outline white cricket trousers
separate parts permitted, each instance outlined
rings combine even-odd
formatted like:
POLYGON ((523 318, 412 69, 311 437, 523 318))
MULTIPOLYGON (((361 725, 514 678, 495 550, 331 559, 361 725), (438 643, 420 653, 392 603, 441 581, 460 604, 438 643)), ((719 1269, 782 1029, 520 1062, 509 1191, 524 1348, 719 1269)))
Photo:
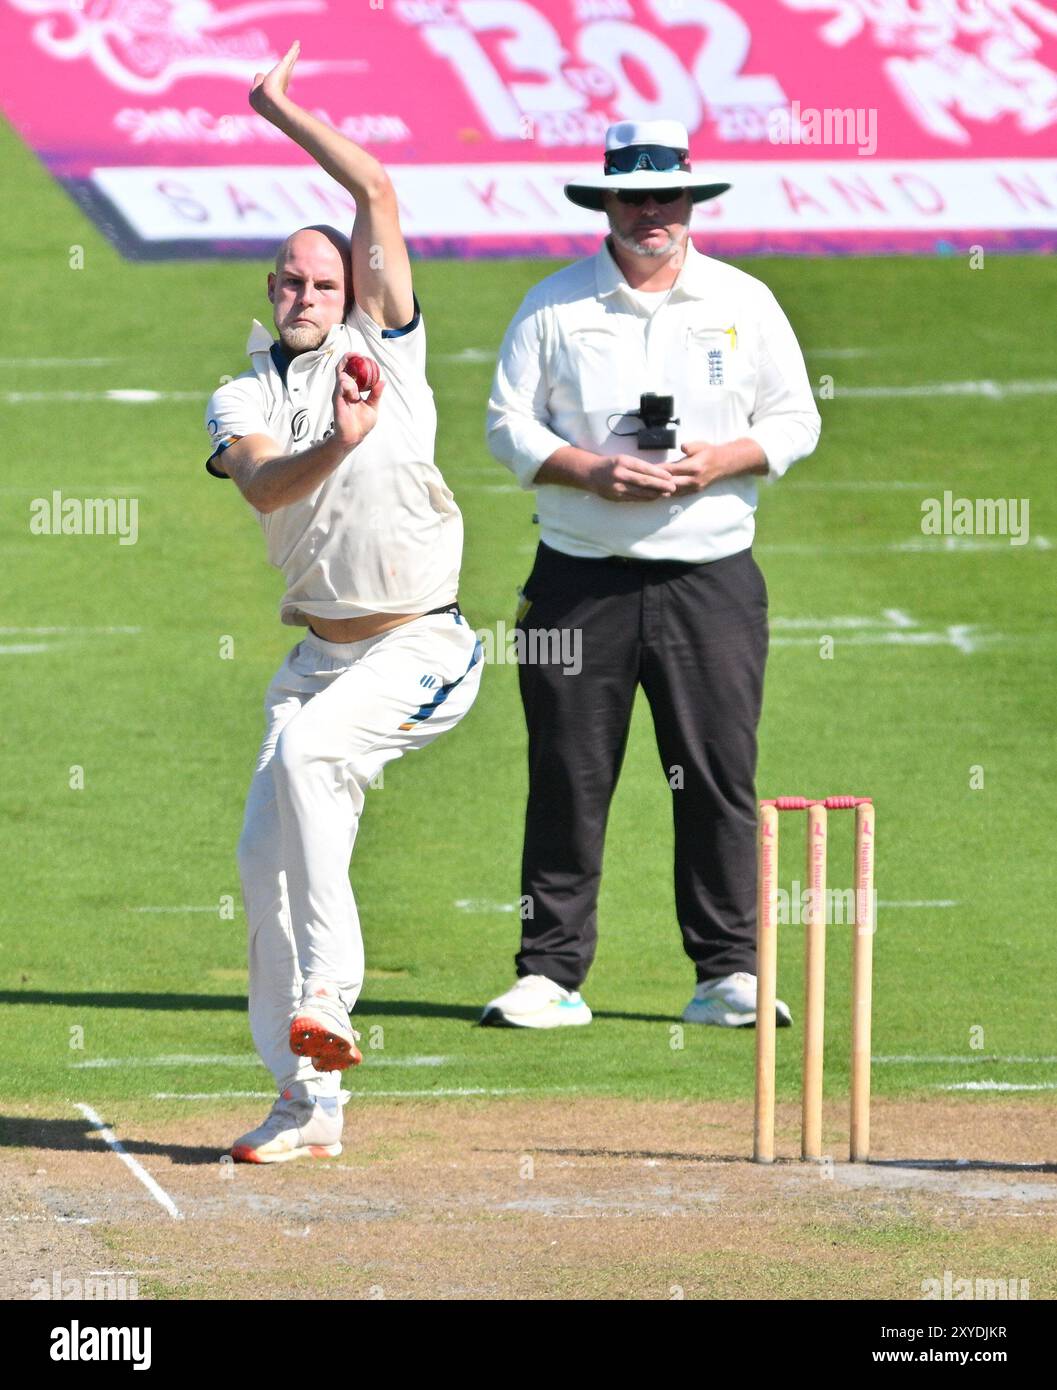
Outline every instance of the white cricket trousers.
POLYGON ((289 1023, 306 985, 325 980, 337 986, 345 1006, 352 1010, 363 984, 364 957, 359 918, 349 878, 350 861, 369 780, 406 750, 422 747, 459 722, 474 701, 484 666, 475 634, 461 615, 445 612, 421 617, 378 636, 351 644, 328 643, 310 631, 288 655, 265 696, 266 731, 250 787, 237 854, 248 929, 249 1011, 253 1044, 281 1090, 296 1081, 308 1081, 317 1094, 337 1094, 341 1072, 318 1074, 310 1061, 289 1050, 289 1023))

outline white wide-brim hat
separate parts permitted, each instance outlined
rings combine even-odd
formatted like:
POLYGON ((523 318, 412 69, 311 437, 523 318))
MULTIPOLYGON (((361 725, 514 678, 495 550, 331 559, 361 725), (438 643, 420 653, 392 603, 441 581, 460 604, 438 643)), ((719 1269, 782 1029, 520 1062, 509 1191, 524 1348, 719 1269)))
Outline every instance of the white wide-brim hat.
POLYGON ((732 186, 725 182, 709 182, 693 175, 688 155, 689 140, 685 126, 676 121, 658 120, 642 122, 627 121, 611 125, 605 134, 605 172, 564 186, 565 195, 574 204, 590 210, 604 210, 604 192, 616 192, 622 190, 686 189, 696 204, 726 192, 732 186))

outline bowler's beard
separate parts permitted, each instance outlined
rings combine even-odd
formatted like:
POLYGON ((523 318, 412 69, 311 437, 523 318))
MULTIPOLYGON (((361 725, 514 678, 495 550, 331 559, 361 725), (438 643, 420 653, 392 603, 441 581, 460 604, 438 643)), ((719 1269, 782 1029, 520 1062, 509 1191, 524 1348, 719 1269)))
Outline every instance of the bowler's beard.
POLYGON ((657 259, 672 256, 679 248, 681 244, 679 239, 670 235, 667 242, 660 246, 643 246, 632 234, 620 232, 610 221, 611 234, 615 242, 628 252, 635 255, 657 259))
POLYGON ((283 327, 277 326, 281 343, 292 355, 319 348, 327 335, 327 331, 317 326, 308 324, 295 324, 283 327))

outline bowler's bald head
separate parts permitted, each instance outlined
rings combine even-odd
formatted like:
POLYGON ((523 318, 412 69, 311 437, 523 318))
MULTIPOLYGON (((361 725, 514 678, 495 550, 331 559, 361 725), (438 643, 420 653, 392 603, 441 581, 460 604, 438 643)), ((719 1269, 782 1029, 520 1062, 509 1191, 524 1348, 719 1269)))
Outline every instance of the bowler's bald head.
POLYGON ((333 227, 323 223, 299 229, 286 238, 277 249, 275 261, 275 273, 279 274, 288 260, 296 260, 301 253, 326 257, 325 243, 329 245, 340 260, 347 287, 351 282, 351 253, 349 237, 333 227))

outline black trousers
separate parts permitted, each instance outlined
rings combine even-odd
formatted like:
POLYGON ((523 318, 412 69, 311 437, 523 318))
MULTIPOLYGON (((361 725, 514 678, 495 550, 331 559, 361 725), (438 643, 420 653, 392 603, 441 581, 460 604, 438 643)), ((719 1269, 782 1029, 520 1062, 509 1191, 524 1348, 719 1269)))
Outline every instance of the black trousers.
POLYGON ((744 970, 755 974, 756 743, 768 642, 766 584, 750 550, 704 565, 569 557, 541 544, 524 595, 519 622, 519 681, 529 740, 529 785, 522 868, 522 943, 516 959, 518 975, 542 974, 569 990, 580 987, 594 958, 597 935, 596 911, 607 817, 625 751, 636 688, 641 685, 650 704, 664 775, 671 785, 675 836, 675 899, 683 943, 701 981, 744 970))

